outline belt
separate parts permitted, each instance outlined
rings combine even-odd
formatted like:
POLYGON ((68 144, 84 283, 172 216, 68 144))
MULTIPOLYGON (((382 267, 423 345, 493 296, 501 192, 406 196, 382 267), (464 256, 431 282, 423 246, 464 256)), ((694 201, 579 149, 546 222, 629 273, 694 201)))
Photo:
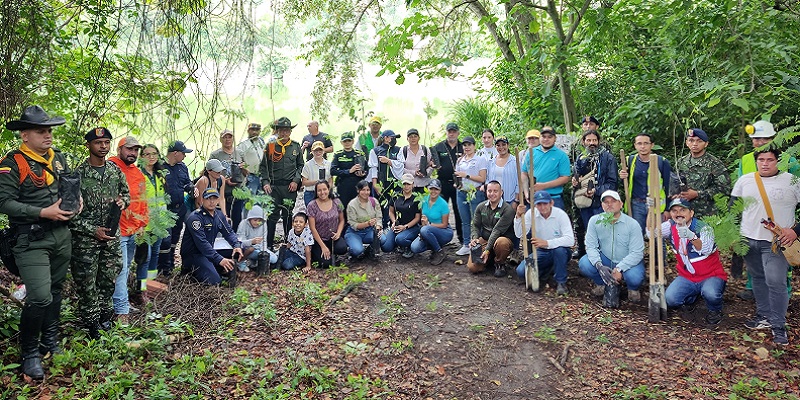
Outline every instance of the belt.
POLYGON ((47 231, 56 229, 63 226, 67 226, 67 221, 43 221, 29 224, 21 224, 13 226, 18 234, 29 234, 33 226, 38 225, 42 230, 47 231))

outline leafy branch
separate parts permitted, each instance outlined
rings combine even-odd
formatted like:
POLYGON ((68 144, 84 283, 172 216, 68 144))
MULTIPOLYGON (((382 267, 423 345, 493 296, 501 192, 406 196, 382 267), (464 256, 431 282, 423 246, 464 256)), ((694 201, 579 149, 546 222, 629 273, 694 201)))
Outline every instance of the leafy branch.
POLYGON ((728 198, 721 194, 717 194, 714 198, 715 205, 718 211, 716 215, 705 216, 701 218, 701 221, 712 227, 714 234, 717 246, 721 253, 728 255, 734 253, 738 255, 743 255, 747 253, 748 247, 746 240, 741 236, 740 229, 740 219, 743 211, 756 201, 752 198, 738 198, 729 206, 728 198))

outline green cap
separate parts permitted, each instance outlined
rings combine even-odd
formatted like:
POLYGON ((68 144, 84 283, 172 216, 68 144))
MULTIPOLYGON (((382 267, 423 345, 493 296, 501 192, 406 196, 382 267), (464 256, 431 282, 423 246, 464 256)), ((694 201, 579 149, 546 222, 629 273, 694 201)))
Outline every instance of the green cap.
POLYGON ((354 140, 354 133, 351 131, 349 131, 342 134, 340 141, 349 140, 354 140))

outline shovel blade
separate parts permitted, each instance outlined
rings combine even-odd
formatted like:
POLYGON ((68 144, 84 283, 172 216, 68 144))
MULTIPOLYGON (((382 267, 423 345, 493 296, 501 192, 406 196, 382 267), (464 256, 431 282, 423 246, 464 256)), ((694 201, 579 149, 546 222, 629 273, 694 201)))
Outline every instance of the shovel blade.
POLYGON ((529 258, 526 258, 526 266, 525 271, 526 283, 526 287, 531 289, 534 292, 538 292, 540 289, 539 275, 538 264, 533 260, 529 258))
POLYGON ((656 284, 650 286, 649 293, 648 321, 652 323, 658 322, 667 318, 666 308, 666 304, 663 285, 656 284))

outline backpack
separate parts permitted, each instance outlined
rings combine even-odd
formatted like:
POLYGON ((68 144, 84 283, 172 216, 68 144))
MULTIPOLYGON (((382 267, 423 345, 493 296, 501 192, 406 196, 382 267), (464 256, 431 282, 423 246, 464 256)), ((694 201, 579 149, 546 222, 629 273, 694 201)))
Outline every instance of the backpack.
POLYGON ((574 188, 573 199, 575 206, 580 209, 591 207, 594 198, 585 196, 588 190, 595 189, 596 183, 597 163, 594 163, 592 169, 586 174, 578 178, 578 185, 574 188))

